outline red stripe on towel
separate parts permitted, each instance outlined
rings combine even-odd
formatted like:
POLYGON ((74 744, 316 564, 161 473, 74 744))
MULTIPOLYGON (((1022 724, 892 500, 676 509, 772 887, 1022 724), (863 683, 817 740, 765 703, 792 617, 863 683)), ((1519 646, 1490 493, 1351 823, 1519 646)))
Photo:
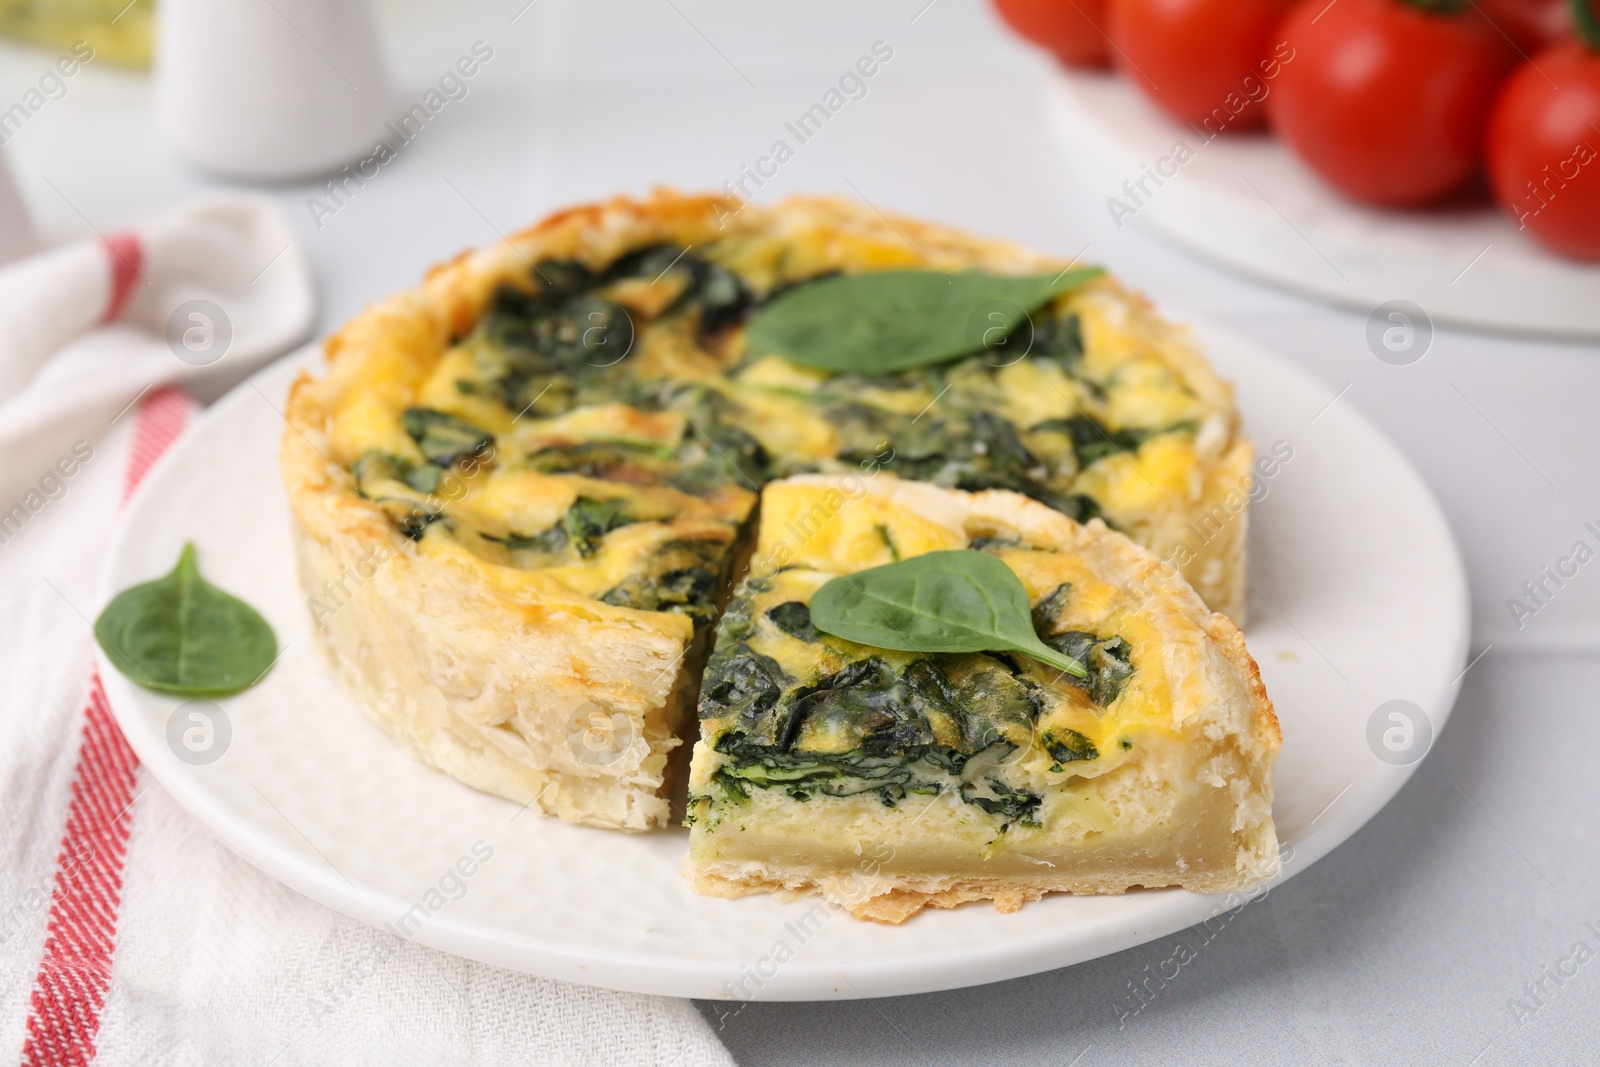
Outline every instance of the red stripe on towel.
POLYGON ((192 402, 186 394, 174 387, 165 387, 146 398, 141 407, 139 420, 135 428, 131 452, 125 474, 122 501, 126 502, 155 461, 161 456, 186 425, 192 402))
MULTIPOLYGON (((33 990, 22 1060, 23 1067, 86 1067, 94 1060, 96 1036, 111 976, 124 861, 129 835, 138 761, 111 714, 98 672, 91 675, 67 818, 57 862, 44 951, 33 990)), ((184 427, 191 402, 178 390, 162 389, 142 404, 125 481, 124 500, 184 427)))
POLYGON ((111 291, 103 321, 110 322, 118 317, 131 293, 135 282, 140 278, 143 259, 143 247, 137 235, 130 232, 113 235, 103 239, 103 246, 106 250, 111 271, 111 291))

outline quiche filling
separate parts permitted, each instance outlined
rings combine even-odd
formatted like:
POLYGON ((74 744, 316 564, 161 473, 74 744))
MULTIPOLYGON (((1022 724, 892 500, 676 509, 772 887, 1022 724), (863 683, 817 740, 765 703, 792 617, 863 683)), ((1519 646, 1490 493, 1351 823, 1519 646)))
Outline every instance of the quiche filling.
MULTIPOLYGON (((701 725, 722 763, 712 777, 714 793, 693 799, 691 816, 717 817, 720 800, 735 813, 753 789, 776 789, 797 800, 870 794, 891 809, 911 796, 936 796, 948 791, 995 818, 999 833, 1015 824, 1037 826, 1041 796, 1006 772, 1037 740, 1057 776, 1098 759, 1106 712, 1135 672, 1126 640, 1074 629, 1056 630, 1064 622, 1071 585, 1064 582, 1040 601, 1034 622, 1046 643, 1091 666, 1082 680, 1019 655, 1000 653, 925 655, 868 648, 815 630, 806 600, 832 574, 795 568, 769 579, 751 579, 730 606, 702 684, 701 725)), ((1134 742, 1125 738, 1111 743, 1130 750, 1134 742)))
POLYGON ((751 356, 742 331, 750 315, 776 295, 835 273, 746 238, 687 249, 663 243, 631 252, 600 268, 561 258, 536 262, 520 284, 502 284, 472 330, 448 349, 413 395, 368 393, 342 411, 337 434, 356 487, 427 553, 463 550, 491 564, 544 573, 576 592, 616 606, 684 614, 700 628, 712 619, 728 584, 730 558, 762 484, 798 473, 888 469, 905 478, 966 490, 1006 488, 1028 495, 1081 522, 1097 516, 1137 532, 1136 512, 1153 491, 1188 492, 1196 474, 1196 436, 1208 419, 1219 419, 1169 366, 1123 331, 1093 287, 1063 296, 983 351, 956 361, 884 375, 830 374, 775 356, 751 356))
POLYGON ((985 898, 1008 910, 1050 891, 1103 892, 1177 884, 1205 891, 1263 877, 1275 869, 1270 778, 1277 726, 1236 627, 1204 609, 1188 588, 1165 585, 1160 565, 1099 523, 1077 528, 1009 493, 953 494, 882 475, 874 479, 801 477, 768 486, 754 564, 718 625, 716 647, 702 681, 687 821, 692 829, 688 875, 697 889, 716 895, 816 889, 860 917, 898 923, 921 908, 985 898), (872 647, 818 630, 818 591, 852 575, 895 567, 882 532, 909 558, 975 549, 997 559, 1019 579, 1037 639, 1083 666, 1081 678, 1031 656, 1010 652, 911 652, 872 647), (788 533, 780 518, 820 506, 830 513, 825 529, 780 553, 788 533), (792 564, 768 573, 762 562, 792 557, 792 564))

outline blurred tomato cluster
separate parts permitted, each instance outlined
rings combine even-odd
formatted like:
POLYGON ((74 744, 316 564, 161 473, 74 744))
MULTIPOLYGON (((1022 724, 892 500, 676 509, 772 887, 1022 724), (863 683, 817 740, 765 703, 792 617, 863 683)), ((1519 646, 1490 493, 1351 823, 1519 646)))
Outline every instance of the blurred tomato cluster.
POLYGON ((1325 181, 1352 199, 1389 208, 1415 207, 1445 198, 1484 172, 1501 208, 1547 247, 1571 259, 1600 259, 1600 0, 993 0, 1000 14, 1016 31, 1072 67, 1113 67, 1171 116, 1210 136, 1268 128, 1325 181))

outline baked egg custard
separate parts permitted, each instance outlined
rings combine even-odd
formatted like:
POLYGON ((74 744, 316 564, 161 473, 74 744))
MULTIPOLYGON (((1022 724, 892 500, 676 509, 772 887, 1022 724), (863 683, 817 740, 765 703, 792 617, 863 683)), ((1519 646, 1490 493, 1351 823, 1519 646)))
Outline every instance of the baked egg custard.
MULTIPOLYGON (((787 297, 836 279, 881 272, 960 281, 969 275, 1063 278, 1073 265, 1016 247, 831 199, 793 199, 773 206, 664 193, 576 208, 435 269, 422 285, 370 307, 328 340, 326 376, 294 385, 281 452, 299 562, 318 634, 334 668, 362 708, 420 760, 478 788, 577 823, 640 831, 674 820, 671 785, 682 782, 700 681, 723 608, 747 564, 763 487, 792 475, 878 477, 958 493, 996 491, 1077 531, 1079 522, 1137 543, 1173 566, 1209 606, 1239 619, 1243 608, 1246 491, 1252 457, 1228 389, 1187 335, 1104 275, 1057 286, 1021 319, 973 307, 973 344, 963 354, 907 368, 830 370, 748 344, 751 323, 787 297)), ((1102 779, 1131 763, 1122 742, 1157 736, 1165 726, 1129 719, 1126 739, 1090 726, 1094 703, 1069 705, 1073 688, 1046 717, 1092 744, 1098 755, 1069 774, 1023 762, 992 777, 1013 784, 1102 779)), ((1066 803, 1045 790, 1033 806, 998 795, 975 802, 990 777, 979 776, 952 810, 1019 842, 1066 803)), ((767 591, 746 586, 727 625, 747 616, 766 642, 789 641, 758 605, 804 604, 807 578, 851 563, 773 573, 767 591)), ((979 697, 1011 708, 1019 676, 981 657, 939 667, 957 704, 979 697)), ((722 794, 698 788, 697 843, 722 832, 722 794)), ((1157 707, 1163 690, 1137 672, 1115 683, 1124 704, 1157 707)), ((1084 654, 1115 665, 1138 634, 1116 629, 1084 654)), ((812 812, 783 789, 748 787, 750 812, 778 799, 812 812)), ((909 533, 886 519, 881 551, 915 552, 909 533)), ((1063 791, 1093 817, 1107 801, 1088 788, 1063 791)), ((870 790, 829 803, 884 806, 870 790)), ((927 787, 920 770, 903 772, 908 797, 927 787)), ((909 660, 878 657, 899 685, 909 660)), ((1023 729, 997 711, 997 737, 1023 729)), ((1101 670, 1103 697, 1123 668, 1101 670)))

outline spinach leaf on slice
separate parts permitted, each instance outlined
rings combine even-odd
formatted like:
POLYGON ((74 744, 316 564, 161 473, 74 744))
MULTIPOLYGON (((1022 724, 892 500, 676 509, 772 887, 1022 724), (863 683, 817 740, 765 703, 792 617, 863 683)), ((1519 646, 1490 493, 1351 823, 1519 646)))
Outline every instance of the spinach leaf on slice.
POLYGON ((949 273, 927 270, 892 270, 834 276, 798 287, 763 305, 752 317, 745 337, 751 353, 780 355, 798 363, 830 371, 880 374, 948 361, 986 348, 987 338, 1007 337, 1032 313, 1059 295, 1100 276, 1098 267, 1047 275, 1003 275, 974 271, 949 273))
POLYGON ((819 589, 810 602, 813 624, 820 630, 870 646, 916 652, 1016 651, 1081 677, 1087 672, 1080 661, 1040 641, 1033 628, 1026 591, 1013 571, 994 556, 968 549, 931 553, 833 579, 819 589))
POLYGON ((270 625, 249 605, 205 581, 198 572, 194 543, 186 544, 174 569, 163 578, 119 592, 95 622, 95 637, 111 662, 124 675, 144 688, 190 697, 216 697, 234 694, 257 683, 273 665, 279 651, 270 625))

